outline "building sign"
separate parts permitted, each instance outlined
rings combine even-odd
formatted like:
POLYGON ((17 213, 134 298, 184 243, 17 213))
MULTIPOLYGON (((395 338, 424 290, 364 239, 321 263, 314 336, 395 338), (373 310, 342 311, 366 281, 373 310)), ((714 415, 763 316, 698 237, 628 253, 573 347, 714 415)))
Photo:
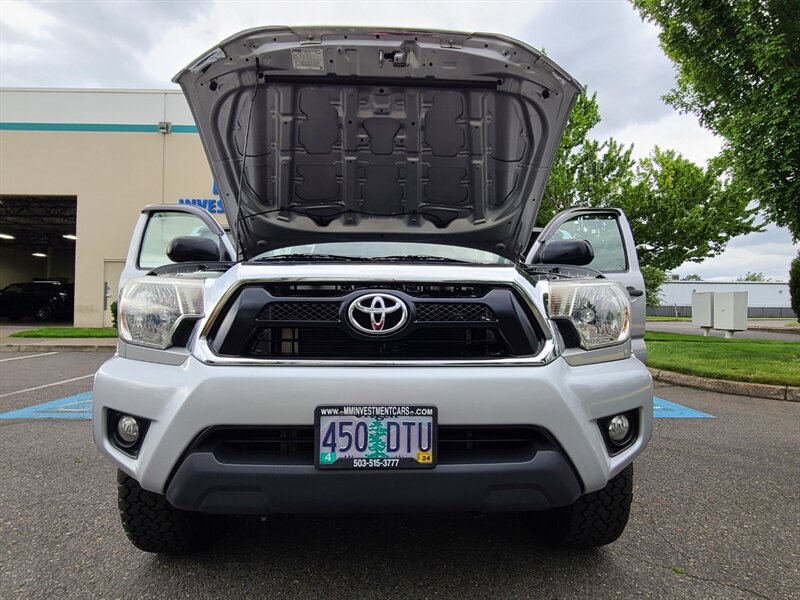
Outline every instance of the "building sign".
POLYGON ((197 206, 204 209, 213 214, 222 214, 225 212, 223 203, 221 200, 214 198, 178 198, 178 204, 188 204, 197 206))
POLYGON ((216 198, 178 198, 178 204, 187 204, 197 206, 207 211, 212 214, 223 214, 225 213, 223 201, 219 197, 219 192, 217 182, 213 181, 212 194, 216 195, 216 198))

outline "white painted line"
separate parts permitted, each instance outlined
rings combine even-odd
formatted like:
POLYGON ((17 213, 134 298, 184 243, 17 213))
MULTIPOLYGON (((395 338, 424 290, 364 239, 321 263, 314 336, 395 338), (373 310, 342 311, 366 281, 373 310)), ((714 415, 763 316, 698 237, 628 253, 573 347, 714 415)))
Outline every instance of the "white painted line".
POLYGON ((13 395, 28 392, 34 391, 67 383, 77 381, 91 377, 94 377, 94 373, 82 376, 64 380, 52 383, 6 393, 0 395, 0 398, 4 398, 13 395))
POLYGON ((4 362, 24 359, 31 358, 46 356, 57 354, 59 352, 48 352, 46 353, 34 354, 30 355, 15 357, 3 359, 0 359, 0 362, 4 362))

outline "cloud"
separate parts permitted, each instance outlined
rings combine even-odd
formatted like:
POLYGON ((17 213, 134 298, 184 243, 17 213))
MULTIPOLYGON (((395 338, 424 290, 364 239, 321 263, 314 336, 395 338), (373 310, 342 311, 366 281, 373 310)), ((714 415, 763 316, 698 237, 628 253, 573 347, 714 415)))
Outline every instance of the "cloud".
MULTIPOLYGON (((655 145, 676 150, 700 165, 717 152, 721 141, 699 126, 693 116, 678 115, 660 99, 674 84, 674 68, 658 46, 657 27, 643 22, 629 2, 575 2, 424 1, 314 2, 288 1, 73 1, 33 2, 0 0, 0 86, 43 87, 169 88, 171 77, 188 63, 225 38, 245 28, 269 25, 301 25, 316 24, 409 27, 497 32, 515 37, 537 48, 544 48, 549 56, 597 95, 603 121, 590 133, 600 140, 612 136, 627 144, 633 144, 636 157, 645 156, 655 145)), ((771 228, 767 232, 734 239, 725 253, 704 263, 684 265, 678 271, 683 274, 695 272, 708 277, 735 277, 749 270, 784 279, 789 262, 796 252, 785 229, 771 228)))
MULTIPOLYGON (((694 115, 671 113, 655 121, 630 123, 618 130, 609 132, 610 136, 627 145, 633 144, 633 154, 635 158, 641 158, 650 154, 656 144, 663 149, 669 148, 676 149, 686 158, 700 165, 705 165, 708 160, 718 154, 723 144, 723 140, 708 130, 701 127, 694 115)), ((594 130, 591 135, 597 135, 594 130)))
POLYGON ((57 25, 57 19, 46 12, 35 6, 20 2, 13 3, 7 2, 2 5, 0 13, 0 62, 0 85, 8 85, 5 80, 11 77, 12 81, 16 76, 16 72, 35 61, 44 59, 47 46, 52 43, 52 36, 47 30, 57 25))
POLYGON ((0 85, 35 87, 163 87, 163 83, 152 76, 141 60, 145 51, 159 40, 165 27, 192 17, 203 5, 178 2, 82 2, 61 1, 43 3, 3 2, 0 14, 0 85))
POLYGON ((603 120, 594 133, 600 137, 608 137, 610 131, 619 129, 632 122, 648 122, 670 114, 672 110, 659 99, 674 85, 674 68, 658 45, 657 28, 651 24, 642 22, 634 8, 626 2, 556 2, 547 4, 542 12, 532 24, 529 34, 536 47, 544 47, 551 57, 592 91, 596 91, 603 120))
POLYGON ((502 32, 513 37, 524 38, 526 24, 540 12, 544 5, 534 2, 368 2, 232 2, 216 2, 207 10, 197 14, 194 20, 175 23, 165 30, 161 40, 149 48, 143 61, 149 72, 165 83, 184 66, 224 39, 242 30, 267 25, 285 25, 292 26, 314 24, 420 28, 502 32))
POLYGON ((732 280, 749 272, 762 272, 765 276, 778 280, 787 280, 790 264, 800 250, 800 246, 792 244, 791 237, 786 229, 770 225, 761 233, 755 233, 733 239, 721 255, 698 263, 686 263, 674 271, 683 277, 694 272, 707 280, 732 280))
POLYGON ((631 121, 646 122, 671 112, 658 98, 673 85, 672 67, 658 46, 655 27, 640 20, 635 10, 625 2, 560 2, 402 1, 368 2, 292 1, 116 2, 67 0, 56 2, 4 2, 0 16, 0 84, 7 86, 132 87, 171 87, 170 78, 184 66, 223 39, 243 29, 267 25, 346 24, 501 32, 546 50, 553 59, 598 94, 604 120, 597 133, 603 136, 606 129, 618 129, 631 121))

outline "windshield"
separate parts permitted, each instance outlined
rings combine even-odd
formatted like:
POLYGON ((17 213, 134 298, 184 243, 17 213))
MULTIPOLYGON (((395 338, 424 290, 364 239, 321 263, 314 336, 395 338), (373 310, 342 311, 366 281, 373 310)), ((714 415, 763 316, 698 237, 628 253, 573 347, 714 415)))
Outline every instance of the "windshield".
POLYGON ((257 256, 252 260, 301 254, 311 254, 343 256, 353 258, 377 259, 391 257, 407 257, 411 260, 421 257, 430 257, 481 264, 499 264, 508 265, 512 262, 496 254, 476 249, 435 244, 398 242, 330 242, 324 243, 293 246, 269 251, 257 256))

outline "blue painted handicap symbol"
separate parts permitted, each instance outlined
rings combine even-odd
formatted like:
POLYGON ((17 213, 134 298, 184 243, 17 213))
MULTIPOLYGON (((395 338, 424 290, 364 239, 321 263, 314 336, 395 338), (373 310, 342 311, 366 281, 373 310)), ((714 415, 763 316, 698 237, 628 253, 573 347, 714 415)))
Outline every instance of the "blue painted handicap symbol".
POLYGON ((654 397, 654 418, 698 418, 702 419, 715 418, 714 416, 664 399, 659 397, 654 397))
POLYGON ((0 419, 57 419, 90 420, 92 416, 92 392, 87 392, 75 395, 5 413, 0 413, 0 419))

